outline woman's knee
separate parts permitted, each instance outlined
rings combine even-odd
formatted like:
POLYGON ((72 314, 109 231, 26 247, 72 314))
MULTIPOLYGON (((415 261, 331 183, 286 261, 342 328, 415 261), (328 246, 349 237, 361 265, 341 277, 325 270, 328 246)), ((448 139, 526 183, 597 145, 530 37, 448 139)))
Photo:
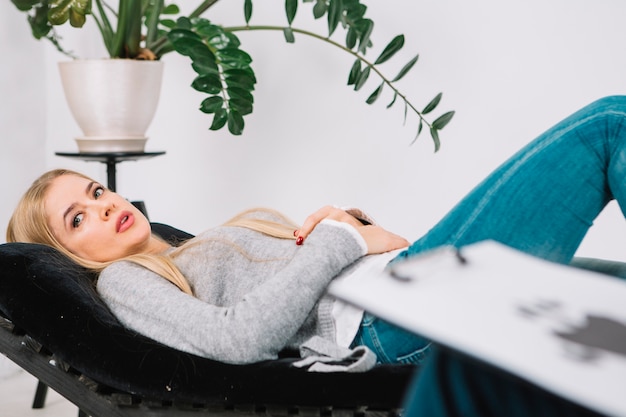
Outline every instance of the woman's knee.
POLYGON ((609 95, 598 99, 591 104, 601 108, 614 107, 626 107, 626 95, 609 95))
POLYGON ((626 115, 626 95, 612 95, 600 98, 590 104, 587 108, 588 110, 597 116, 606 117, 610 118, 617 116, 615 120, 621 123, 621 119, 626 115))

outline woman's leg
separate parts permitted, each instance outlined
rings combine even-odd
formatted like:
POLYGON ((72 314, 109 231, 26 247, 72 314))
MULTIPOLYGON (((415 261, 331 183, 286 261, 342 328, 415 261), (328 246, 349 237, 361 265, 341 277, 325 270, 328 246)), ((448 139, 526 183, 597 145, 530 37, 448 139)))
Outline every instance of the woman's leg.
POLYGON ((366 312, 363 317, 359 330, 352 343, 352 347, 361 345, 369 347, 376 354, 378 363, 396 363, 420 365, 428 356, 431 344, 429 340, 413 333, 404 330, 366 312))
POLYGON ((600 415, 551 393, 512 375, 466 357, 434 348, 426 365, 417 373, 417 377, 407 392, 404 417, 504 417, 600 417, 600 415))
MULTIPOLYGON (((511 158, 480 184, 431 230, 400 255, 396 260, 442 245, 464 246, 481 240, 492 239, 536 256, 564 263, 569 262, 593 221, 611 199, 616 199, 622 211, 626 215, 626 97, 609 97, 594 102, 550 129, 511 158)), ((463 356, 433 349, 423 368, 418 373, 415 384, 408 393, 405 415, 409 417, 486 416, 563 416, 590 416, 596 414, 513 376, 463 356)))
POLYGON ((396 260, 442 245, 452 245, 459 247, 483 240, 492 239, 525 252, 562 263, 569 262, 595 218, 612 198, 616 198, 624 213, 626 206, 626 97, 607 97, 591 104, 556 125, 528 145, 501 166, 480 184, 431 230, 400 255, 396 260))

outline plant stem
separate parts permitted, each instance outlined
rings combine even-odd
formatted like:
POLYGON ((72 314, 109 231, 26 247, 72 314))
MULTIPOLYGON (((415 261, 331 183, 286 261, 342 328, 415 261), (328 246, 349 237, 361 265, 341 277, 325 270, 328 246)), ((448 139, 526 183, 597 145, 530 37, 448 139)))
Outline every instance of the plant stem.
POLYGON ((141 38, 142 14, 141 3, 134 1, 127 5, 127 9, 124 14, 120 11, 119 17, 120 21, 125 20, 125 41, 123 47, 123 56, 129 58, 134 58, 139 54, 141 38))
POLYGON ((105 6, 101 0, 96 0, 97 9, 99 13, 100 19, 94 12, 93 15, 94 19, 102 35, 104 43, 108 52, 110 57, 114 57, 113 48, 113 44, 115 36, 115 33, 108 18, 105 10, 105 6))
MULTIPOLYGON (((168 44, 167 36, 162 36, 158 38, 150 39, 149 49, 159 57, 160 57, 175 50, 168 44)), ((187 17, 191 18, 198 17, 201 15, 219 0, 205 0, 187 17)))
POLYGON ((109 52, 112 58, 118 58, 123 57, 124 48, 126 39, 129 35, 128 31, 129 27, 129 21, 132 16, 132 4, 130 2, 135 0, 120 0, 118 8, 117 29, 113 34, 111 45, 109 52))
POLYGON ((164 0, 158 0, 153 3, 151 13, 149 18, 150 19, 146 21, 145 25, 147 29, 146 40, 146 45, 150 45, 156 41, 158 34, 158 30, 159 18, 161 13, 164 6, 164 0))
MULTIPOLYGON (((290 27, 291 31, 317 39, 330 44, 352 55, 358 59, 373 70, 394 93, 404 101, 404 102, 430 129, 431 125, 420 112, 391 82, 388 78, 384 76, 374 64, 358 53, 333 40, 328 37, 323 36, 316 33, 301 29, 290 27)), ((252 31, 256 30, 275 31, 284 31, 285 27, 278 26, 256 25, 244 26, 224 27, 225 31, 235 32, 240 31, 252 31)), ((214 0, 211 3, 218 1, 214 0)))
POLYGON ((189 18, 192 18, 197 17, 201 15, 208 9, 214 5, 218 0, 206 0, 198 6, 189 16, 189 18))

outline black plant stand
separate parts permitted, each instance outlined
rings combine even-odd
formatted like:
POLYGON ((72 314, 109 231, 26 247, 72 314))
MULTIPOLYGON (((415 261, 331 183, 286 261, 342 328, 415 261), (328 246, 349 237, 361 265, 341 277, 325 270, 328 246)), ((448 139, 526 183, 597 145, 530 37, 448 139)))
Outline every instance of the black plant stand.
POLYGON ((107 187, 114 192, 116 191, 116 165, 121 162, 152 158, 158 156, 165 154, 165 151, 158 151, 156 152, 109 152, 87 153, 76 153, 56 152, 55 155, 64 157, 68 157, 88 161, 93 161, 105 163, 107 167, 107 187))

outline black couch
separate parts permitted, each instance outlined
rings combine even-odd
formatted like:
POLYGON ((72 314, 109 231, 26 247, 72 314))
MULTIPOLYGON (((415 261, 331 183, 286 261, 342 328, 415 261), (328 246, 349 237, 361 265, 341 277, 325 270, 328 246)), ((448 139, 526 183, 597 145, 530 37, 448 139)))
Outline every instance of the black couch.
MULTIPOLYGON (((397 414, 401 407, 404 393, 414 372, 412 365, 380 365, 365 373, 315 373, 290 366, 297 358, 286 356, 279 359, 247 365, 230 365, 199 357, 170 348, 124 327, 111 313, 96 293, 93 274, 71 262, 50 247, 21 243, 0 244, 0 351, 29 372, 78 406, 82 413, 99 417, 131 416, 244 415, 346 415, 397 414)), ((163 224, 153 223, 153 230, 167 240, 178 242, 192 236, 163 224)))

